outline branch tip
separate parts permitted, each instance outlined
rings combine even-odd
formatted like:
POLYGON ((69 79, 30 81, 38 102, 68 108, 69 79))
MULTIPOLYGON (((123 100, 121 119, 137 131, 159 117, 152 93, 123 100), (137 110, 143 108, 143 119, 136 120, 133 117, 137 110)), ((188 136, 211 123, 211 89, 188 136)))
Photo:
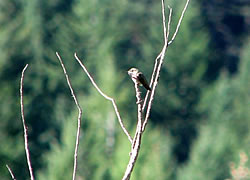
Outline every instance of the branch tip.
POLYGON ((16 180, 14 175, 10 167, 6 164, 6 166, 10 174, 12 179, 15 180, 16 180))
POLYGON ((67 73, 66 69, 60 56, 58 52, 56 52, 56 54, 59 60, 61 65, 69 87, 71 92, 71 94, 78 109, 78 116, 77 123, 78 121, 77 130, 75 146, 74 159, 74 164, 73 175, 72 179, 75 180, 76 176, 77 164, 77 160, 79 144, 80 132, 81 126, 81 122, 82 110, 79 103, 77 98, 72 87, 70 80, 67 73))
POLYGON ((27 65, 23 68, 20 81, 20 99, 21 113, 23 128, 24 133, 24 137, 25 149, 27 162, 29 170, 31 180, 34 180, 34 177, 31 163, 29 150, 28 139, 27 127, 26 125, 24 113, 23 98, 23 88, 24 74, 28 66, 28 64, 25 64, 27 65))

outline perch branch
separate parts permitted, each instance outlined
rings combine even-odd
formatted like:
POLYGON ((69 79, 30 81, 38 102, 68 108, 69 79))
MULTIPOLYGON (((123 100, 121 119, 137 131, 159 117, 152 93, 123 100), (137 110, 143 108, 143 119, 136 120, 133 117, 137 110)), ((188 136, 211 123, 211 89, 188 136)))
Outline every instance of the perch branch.
POLYGON ((106 99, 110 101, 111 101, 113 106, 118 119, 121 127, 124 132, 127 136, 129 140, 131 143, 132 145, 132 139, 125 127, 121 118, 116 104, 114 99, 108 96, 100 90, 100 89, 97 85, 92 77, 89 73, 87 69, 83 64, 79 58, 78 57, 76 53, 74 55, 76 59, 81 66, 82 68, 85 72, 93 85, 102 96, 106 99))
POLYGON ((67 74, 67 72, 63 63, 59 54, 58 53, 57 51, 56 54, 59 60, 63 70, 69 87, 71 92, 71 94, 73 98, 78 109, 78 123, 76 139, 75 145, 74 160, 74 164, 73 175, 72 179, 75 180, 76 176, 77 164, 77 160, 79 144, 80 132, 81 126, 81 122, 82 110, 80 106, 76 96, 73 89, 69 78, 67 74))
POLYGON ((20 97, 21 111, 22 121, 24 130, 24 134, 25 148, 27 161, 29 169, 30 176, 31 180, 34 180, 34 176, 33 174, 32 167, 31 163, 29 150, 28 139, 27 128, 24 115, 23 98, 23 88, 24 74, 28 66, 28 64, 26 64, 26 66, 24 68, 22 72, 20 84, 20 97))
POLYGON ((129 180, 136 162, 139 152, 141 143, 142 133, 142 101, 143 103, 141 96, 141 92, 139 88, 139 85, 136 81, 135 86, 136 96, 137 100, 138 110, 138 115, 137 126, 135 136, 133 140, 130 156, 130 159, 123 177, 122 180, 129 180))
POLYGON ((165 15, 165 11, 164 0, 162 0, 162 16, 163 20, 164 38, 164 44, 163 48, 161 52, 156 59, 155 62, 154 70, 152 74, 150 85, 151 88, 153 84, 152 92, 151 93, 146 116, 145 120, 142 124, 142 113, 144 109, 146 106, 147 95, 150 93, 148 92, 143 103, 140 95, 141 93, 137 82, 135 82, 135 87, 138 106, 138 122, 135 136, 133 141, 131 154, 129 164, 128 162, 127 168, 123 177, 122 180, 129 180, 131 175, 137 158, 139 153, 141 142, 142 134, 145 128, 149 114, 150 109, 152 105, 153 98, 155 90, 159 77, 159 73, 165 54, 168 44, 168 40, 172 10, 169 6, 169 10, 170 9, 168 25, 168 30, 166 30, 165 15), (158 63, 158 59, 160 59, 159 64, 158 63))
POLYGON ((141 96, 141 92, 139 88, 139 84, 137 83, 135 83, 135 88, 136 94, 138 113, 137 111, 138 117, 137 122, 137 126, 135 134, 132 145, 131 152, 134 149, 136 141, 137 141, 137 137, 141 131, 142 125, 142 101, 143 103, 141 96))

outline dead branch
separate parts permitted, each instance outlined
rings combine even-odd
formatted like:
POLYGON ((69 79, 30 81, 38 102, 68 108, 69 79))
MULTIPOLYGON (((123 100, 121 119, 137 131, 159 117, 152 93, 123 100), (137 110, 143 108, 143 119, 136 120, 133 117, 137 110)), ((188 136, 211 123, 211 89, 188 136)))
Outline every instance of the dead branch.
POLYGON ((69 87, 71 92, 71 94, 73 98, 78 109, 78 117, 77 121, 78 123, 76 139, 75 145, 74 160, 74 166, 72 179, 75 180, 76 176, 77 164, 77 160, 79 144, 80 132, 81 126, 81 122, 82 110, 80 106, 76 96, 73 89, 69 78, 67 74, 67 72, 63 63, 60 56, 59 55, 57 51, 56 54, 59 60, 63 70, 69 87))
POLYGON ((188 4, 190 0, 187 0, 186 4, 182 12, 182 14, 180 18, 175 32, 169 44, 168 41, 170 29, 170 25, 172 16, 172 9, 168 5, 169 11, 168 24, 166 29, 165 9, 165 5, 164 0, 161 1, 162 7, 162 15, 163 25, 164 41, 164 45, 161 52, 160 53, 155 60, 154 68, 152 74, 151 79, 150 86, 152 89, 151 93, 148 91, 144 100, 144 102, 142 106, 141 100, 140 93, 137 82, 135 81, 134 80, 135 86, 136 94, 138 105, 138 118, 137 127, 134 139, 133 140, 132 147, 130 155, 130 159, 123 177, 122 180, 129 180, 131 176, 136 160, 138 156, 141 142, 142 135, 144 131, 147 124, 152 104, 155 92, 156 87, 158 83, 161 69, 165 55, 166 51, 167 51, 168 45, 172 43, 176 36, 182 20, 188 4), (147 107, 146 115, 143 124, 142 123, 142 113, 146 107, 148 95, 150 94, 150 98, 147 107))
POLYGON ((139 85, 136 81, 135 84, 135 88, 137 101, 138 111, 137 127, 136 130, 132 145, 131 150, 130 156, 130 160, 127 166, 127 168, 122 179, 122 180, 126 180, 130 179, 130 177, 137 159, 139 152, 141 143, 142 133, 142 121, 143 123, 142 115, 143 111, 142 110, 142 106, 143 102, 141 96, 141 92, 139 88, 139 85))
MULTIPOLYGON (((169 6, 168 5, 169 10, 168 27, 167 31, 166 29, 165 14, 165 7, 164 0, 162 2, 162 11, 163 27, 164 43, 164 45, 160 53, 155 60, 155 62, 153 70, 151 77, 150 85, 151 89, 153 84, 156 80, 156 76, 155 76, 157 68, 159 67, 159 63, 158 61, 162 56, 163 50, 165 54, 165 52, 168 45, 168 40, 170 28, 170 24, 172 15, 172 8, 169 6)), ((147 93, 145 97, 143 107, 143 112, 146 106, 147 100, 150 93, 150 91, 147 91, 147 93)))
POLYGON ((131 143, 132 145, 132 139, 130 135, 126 129, 120 116, 120 114, 118 110, 117 106, 114 99, 108 96, 104 93, 101 90, 97 85, 92 77, 85 66, 83 64, 79 58, 78 57, 76 53, 74 54, 75 58, 81 66, 85 73, 86 73, 90 80, 93 85, 102 96, 106 99, 110 101, 111 101, 115 111, 121 127, 124 132, 127 136, 129 140, 131 143))
POLYGON ((168 43, 169 46, 174 40, 178 32, 180 26, 185 13, 188 6, 190 0, 187 0, 183 10, 179 19, 175 32, 172 38, 168 43))
MULTIPOLYGON (((150 83, 150 87, 152 87, 153 81, 154 83, 156 69, 158 66, 158 61, 161 56, 162 50, 155 60, 155 62, 153 70, 151 77, 150 83)), ((143 109, 143 113, 146 106, 147 100, 150 93, 150 91, 147 91, 144 101, 142 111, 143 109)))
POLYGON ((152 79, 151 79, 153 87, 152 86, 152 90, 149 101, 146 113, 146 116, 143 124, 142 131, 144 131, 147 124, 150 112, 151 109, 154 96, 156 87, 157 86, 160 74, 161 66, 162 66, 165 55, 168 45, 168 40, 170 28, 170 26, 172 15, 172 7, 171 9, 168 5, 169 10, 168 25, 166 29, 165 11, 165 7, 164 0, 162 0, 162 15, 163 23, 164 41, 164 45, 160 54, 160 59, 158 64, 158 60, 156 60, 155 65, 156 69, 155 67, 153 74, 156 74, 155 77, 151 77, 154 78, 153 82, 152 79))
POLYGON ((20 98, 21 112, 22 120, 24 131, 25 150, 26 154, 27 161, 29 169, 30 176, 31 180, 34 180, 34 176, 33 174, 32 167, 31 163, 29 150, 28 139, 27 128, 24 115, 23 98, 23 85, 24 77, 24 73, 26 70, 28 66, 28 65, 27 63, 22 72, 20 84, 20 98))
MULTIPOLYGON (((171 40, 168 43, 169 34, 170 30, 170 26, 172 15, 172 7, 171 9, 168 5, 169 10, 168 27, 166 30, 165 14, 164 1, 165 0, 162 0, 162 15, 163 21, 164 39, 164 45, 162 50, 158 57, 161 56, 158 64, 158 58, 156 59, 155 63, 155 67, 153 73, 154 74, 156 70, 156 73, 155 78, 152 82, 152 79, 151 79, 153 87, 151 86, 152 87, 152 91, 151 93, 149 102, 147 108, 145 120, 143 124, 142 132, 143 131, 144 131, 147 124, 150 113, 151 108, 154 96, 156 86, 157 86, 159 80, 161 68, 162 66, 166 51, 168 47, 173 41, 175 38, 177 34, 181 23, 185 13, 190 0, 187 0, 183 10, 174 34, 171 40)), ((152 77, 153 79, 153 76, 152 77)))
POLYGON ((6 164, 6 166, 13 180, 16 180, 14 175, 10 167, 6 164))
POLYGON ((169 10, 169 14, 167 27, 166 29, 165 8, 164 0, 161 0, 162 8, 162 21, 163 25, 164 43, 162 50, 155 60, 154 70, 153 70, 151 78, 150 86, 152 89, 151 93, 148 91, 146 96, 144 102, 142 101, 138 83, 134 80, 138 107, 138 116, 136 132, 133 141, 132 139, 124 126, 122 121, 117 107, 115 103, 114 99, 104 94, 96 84, 94 80, 89 73, 86 68, 82 63, 75 53, 75 57, 89 78, 92 84, 103 97, 112 102, 117 116, 121 126, 124 132, 127 136, 132 145, 131 148, 130 159, 123 177, 122 180, 129 180, 131 176, 132 172, 138 156, 140 148, 142 135, 144 131, 147 124, 151 108, 155 93, 155 90, 158 83, 161 69, 163 62, 168 46, 172 43, 175 38, 177 34, 185 12, 189 3, 189 0, 187 0, 186 4, 183 10, 172 39, 168 42, 169 35, 170 29, 170 24, 172 16, 172 9, 168 5, 169 10), (144 122, 143 120, 142 113, 147 106, 146 114, 144 122), (148 105, 147 105, 147 100, 149 95, 150 94, 148 105))

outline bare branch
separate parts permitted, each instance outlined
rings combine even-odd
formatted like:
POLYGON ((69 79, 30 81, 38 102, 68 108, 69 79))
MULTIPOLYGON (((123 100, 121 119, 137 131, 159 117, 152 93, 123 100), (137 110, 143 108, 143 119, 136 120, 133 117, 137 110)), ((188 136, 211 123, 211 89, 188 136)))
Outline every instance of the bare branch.
POLYGON ((139 88, 139 84, 137 83, 135 83, 135 88, 137 101, 138 111, 137 113, 138 117, 137 122, 137 126, 134 138, 133 137, 133 141, 131 150, 132 152, 135 146, 136 140, 137 142, 137 137, 141 131, 142 127, 142 101, 143 103, 141 96, 141 92, 139 88))
POLYGON ((168 28, 166 28, 165 15, 165 9, 164 0, 162 0, 162 16, 163 20, 164 38, 164 45, 162 50, 160 54, 160 60, 158 65, 156 60, 155 64, 155 68, 156 67, 154 72, 152 73, 156 73, 155 78, 153 81, 153 85, 152 90, 150 97, 150 99, 148 105, 145 119, 143 124, 142 131, 144 131, 147 124, 151 108, 153 99, 154 97, 155 89, 158 83, 161 67, 162 66, 165 55, 168 45, 168 40, 170 28, 171 19, 172 15, 172 7, 171 9, 168 5, 169 11, 168 24, 168 28))
POLYGON ((22 121, 24 130, 24 134, 25 148, 27 161, 29 169, 30 176, 31 180, 34 180, 34 176, 33 174, 31 162, 30 157, 28 141, 27 127, 25 121, 24 113, 23 100, 23 87, 24 73, 26 70, 28 66, 28 64, 26 64, 26 66, 24 68, 22 72, 20 84, 20 97, 21 111, 22 121))
POLYGON ((13 180, 16 180, 14 174, 13 174, 11 169, 6 163, 6 166, 13 180))
MULTIPOLYGON (((166 33, 165 12, 164 0, 162 0, 162 12, 163 24, 164 40, 164 44, 163 48, 160 53, 155 60, 155 62, 152 74, 150 84, 151 89, 153 84, 153 83, 155 80, 155 75, 157 68, 159 64, 158 65, 158 60, 161 58, 164 47, 168 45, 167 43, 169 35, 170 30, 170 26, 172 13, 172 8, 169 6, 168 5, 169 11, 168 26, 167 31, 166 33)), ((145 97, 143 106, 142 110, 144 111, 144 110, 146 106, 147 100, 150 93, 150 91, 147 91, 147 93, 145 97)))
POLYGON ((168 43, 169 46, 174 40, 178 32, 180 26, 183 18, 186 10, 188 6, 190 0, 187 0, 183 10, 180 17, 177 25, 176 30, 172 38, 168 43))
MULTIPOLYGON (((168 7, 169 11, 168 23, 168 27, 167 30, 166 39, 165 43, 167 43, 169 36, 170 31, 170 27, 172 16, 172 9, 169 5, 168 7)), ((167 46, 169 45, 168 43, 167 46)))
POLYGON ((141 143, 142 131, 136 136, 137 140, 135 142, 135 146, 132 151, 131 154, 130 159, 125 172, 123 177, 122 180, 129 180, 133 170, 135 164, 139 153, 141 143))
POLYGON ((165 11, 165 4, 164 0, 161 1, 162 5, 162 17, 163 23, 162 21, 163 25, 164 39, 164 46, 166 46, 166 42, 168 42, 167 35, 166 30, 167 32, 166 28, 166 24, 165 11))
POLYGON ((145 120, 142 125, 142 112, 144 111, 149 93, 149 91, 148 91, 144 101, 143 106, 142 105, 142 100, 140 95, 141 93, 138 86, 138 84, 135 80, 135 87, 137 100, 138 108, 138 120, 137 127, 134 139, 133 140, 132 147, 130 155, 130 160, 127 166, 127 168, 123 177, 122 180, 129 180, 131 175, 139 153, 141 142, 142 135, 147 123, 149 117, 149 113, 151 108, 154 95, 156 86, 159 78, 159 75, 160 71, 168 44, 168 39, 170 27, 171 18, 172 14, 172 8, 168 7, 170 11, 169 14, 168 29, 166 29, 165 16, 165 11, 164 0, 162 0, 162 16, 163 20, 164 38, 164 45, 162 50, 160 54, 156 57, 154 68, 151 79, 150 86, 151 88, 153 84, 153 86, 149 101, 145 120), (158 62, 159 58, 161 60, 158 62))
POLYGON ((172 14, 172 8, 168 7, 170 11, 169 16, 168 25, 168 29, 166 29, 165 10, 164 0, 162 0, 162 16, 163 20, 164 38, 164 45, 162 50, 160 54, 156 57, 154 68, 151 79, 150 86, 151 88, 153 84, 153 86, 148 106, 145 120, 142 124, 142 111, 143 113, 145 106, 146 108, 146 103, 149 93, 149 91, 148 91, 143 104, 142 106, 142 100, 140 95, 141 93, 140 91, 137 83, 135 83, 135 87, 138 106, 138 120, 137 127, 134 139, 133 140, 131 154, 130 160, 122 180, 126 180, 130 179, 131 174, 133 170, 136 160, 137 159, 140 147, 142 134, 144 130, 148 120, 149 114, 151 108, 155 90, 159 78, 159 74, 161 66, 162 65, 165 54, 168 44, 168 39, 170 27, 171 18, 172 14), (160 57, 160 61, 158 65, 158 60, 160 57), (156 77, 155 75, 156 72, 156 77))
MULTIPOLYGON (((158 66, 158 61, 161 56, 162 50, 155 60, 154 68, 152 73, 150 82, 150 86, 152 89, 152 85, 154 81, 156 69, 158 66)), ((144 101, 142 109, 143 112, 146 106, 147 100, 150 93, 150 91, 147 91, 144 101)))
POLYGON ((74 55, 76 59, 89 78, 91 82, 93 85, 102 96, 106 99, 110 101, 111 101, 115 111, 121 127, 122 127, 122 128, 124 132, 127 136, 129 140, 131 143, 132 145, 132 139, 125 127, 121 118, 116 104, 114 99, 110 97, 103 93, 97 85, 92 77, 89 73, 86 68, 78 57, 76 53, 74 55))
POLYGON ((137 127, 134 139, 133 140, 130 156, 130 159, 123 177, 122 180, 129 180, 133 170, 135 164, 139 153, 141 143, 142 133, 142 101, 143 103, 141 96, 141 92, 139 88, 139 85, 136 81, 135 84, 135 88, 137 101, 138 109, 138 114, 137 127))
POLYGON ((57 51, 56 54, 60 62, 64 72, 67 82, 71 92, 71 94, 73 98, 78 109, 78 121, 77 119, 78 123, 77 132, 75 145, 74 160, 74 164, 73 175, 72 179, 75 180, 76 176, 77 164, 77 158, 78 154, 79 140, 80 136, 81 122, 82 110, 80 106, 76 96, 72 87, 71 84, 70 80, 67 74, 67 72, 62 61, 60 56, 59 55, 57 51))

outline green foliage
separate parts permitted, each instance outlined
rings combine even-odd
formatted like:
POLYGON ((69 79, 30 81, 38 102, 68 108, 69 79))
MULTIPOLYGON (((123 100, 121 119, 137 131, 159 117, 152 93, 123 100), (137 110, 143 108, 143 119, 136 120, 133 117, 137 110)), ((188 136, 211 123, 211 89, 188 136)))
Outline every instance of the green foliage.
MULTIPOLYGON (((57 50, 64 62, 73 87, 83 109, 82 125, 78 158, 77 178, 88 179, 121 179, 129 159, 130 145, 119 124, 111 103, 105 99, 98 93, 73 57, 74 51, 79 56, 101 89, 116 100, 122 118, 129 132, 134 133, 136 122, 136 108, 134 87, 126 72, 131 67, 138 67, 149 80, 155 58, 161 50, 163 43, 162 21, 160 1, 144 0, 135 1, 129 0, 112 1, 102 0, 74 0, 64 1, 14 0, 0 2, 0 105, 0 139, 1 143, 0 154, 0 179, 8 179, 9 175, 4 165, 9 164, 18 179, 25 179, 29 176, 23 144, 23 133, 21 121, 19 99, 19 85, 21 70, 29 62, 24 81, 24 103, 25 115, 28 126, 29 141, 32 164, 37 179, 68 179, 72 177, 74 151, 77 121, 77 111, 61 68, 55 54, 57 50)), ((229 162, 234 162, 240 151, 248 152, 249 137, 248 133, 249 105, 249 74, 248 51, 243 55, 240 73, 237 77, 222 75, 216 83, 208 85, 206 81, 210 60, 225 52, 215 52, 209 45, 214 35, 209 33, 207 24, 202 19, 201 2, 191 1, 174 43, 169 46, 163 66, 153 105, 149 124, 143 137, 141 150, 131 179, 217 179, 229 177, 229 162), (195 134, 198 126, 199 134, 195 134), (179 170, 180 165, 184 167, 179 170)), ((173 9, 173 18, 171 23, 170 38, 173 34, 185 1, 166 1, 173 9)))
POLYGON ((149 179, 147 180, 160 179, 162 180, 167 179, 173 179, 175 175, 176 163, 173 157, 172 151, 171 149, 173 148, 171 136, 164 130, 158 129, 154 129, 148 128, 147 131, 143 137, 141 149, 133 174, 131 179, 149 179))
POLYGON ((38 179, 44 180, 49 179, 60 179, 64 180, 73 178, 72 177, 73 167, 73 157, 75 145, 76 129, 76 122, 71 121, 77 116, 75 113, 72 115, 68 117, 70 118, 63 118, 64 122, 63 126, 62 127, 63 132, 62 135, 62 142, 60 145, 54 138, 54 141, 51 147, 54 150, 44 154, 43 155, 46 166, 46 168, 43 173, 42 171, 38 173, 38 179))
POLYGON ((225 74, 223 74, 213 87, 205 92, 201 104, 201 110, 208 115, 204 116, 205 121, 206 120, 200 128, 199 137, 192 151, 190 160, 186 167, 179 171, 179 179, 224 179, 229 177, 229 163, 238 158, 241 151, 246 152, 249 156, 250 133, 249 135, 250 129, 249 119, 250 115, 249 108, 250 96, 249 92, 250 88, 250 74, 249 76, 250 63, 249 59, 250 55, 249 50, 250 44, 248 44, 243 52, 241 61, 240 70, 237 76, 231 79, 225 74))

